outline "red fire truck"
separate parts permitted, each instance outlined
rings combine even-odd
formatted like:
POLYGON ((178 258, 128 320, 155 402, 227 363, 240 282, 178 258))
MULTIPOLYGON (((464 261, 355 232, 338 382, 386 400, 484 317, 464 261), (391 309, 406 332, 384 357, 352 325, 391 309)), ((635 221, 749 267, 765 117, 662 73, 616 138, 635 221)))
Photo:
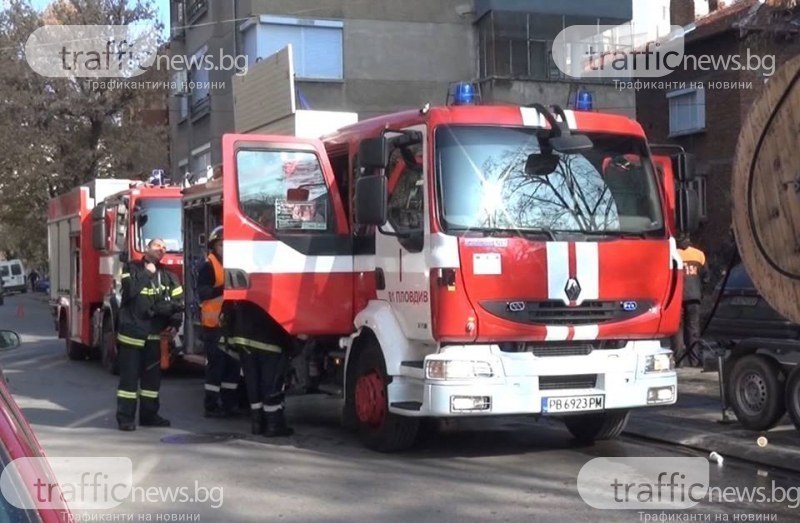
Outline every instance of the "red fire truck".
MULTIPOLYGON (((624 428, 631 409, 675 403, 678 389, 669 339, 678 330, 682 288, 682 266, 674 236, 697 227, 698 197, 688 184, 694 175, 687 155, 659 159, 657 168, 640 124, 623 116, 540 107, 455 105, 392 114, 353 124, 319 140, 282 136, 225 134, 221 174, 210 182, 184 190, 187 295, 194 295, 193 267, 203 262, 205 235, 218 223, 224 224, 225 300, 250 300, 303 343, 298 374, 311 391, 333 382, 344 396, 343 422, 357 430, 366 446, 383 452, 404 449, 413 444, 422 418, 517 415, 562 417, 574 437, 589 441, 616 437, 624 428)), ((184 326, 191 331, 198 320, 196 306, 184 326)), ((187 350, 194 350, 196 337, 187 332, 187 350)))
POLYGON ((148 240, 163 237, 169 250, 163 262, 182 278, 181 187, 171 187, 121 179, 97 179, 50 200, 48 212, 48 234, 51 283, 51 304, 58 336, 66 340, 66 354, 73 360, 99 357, 110 372, 117 373, 115 335, 122 264, 128 260, 140 259, 148 240))

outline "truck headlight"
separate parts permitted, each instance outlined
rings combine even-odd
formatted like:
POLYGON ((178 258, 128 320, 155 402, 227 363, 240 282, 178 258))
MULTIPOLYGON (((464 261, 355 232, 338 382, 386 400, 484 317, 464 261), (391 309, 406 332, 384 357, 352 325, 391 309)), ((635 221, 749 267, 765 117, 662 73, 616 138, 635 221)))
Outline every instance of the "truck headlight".
POLYGON ((428 360, 426 363, 426 378, 432 380, 454 380, 463 379, 486 378, 493 376, 493 370, 490 363, 485 361, 455 360, 428 360))
POLYGON ((647 355, 645 362, 645 373, 667 372, 674 370, 675 366, 673 355, 665 353, 663 354, 647 355))

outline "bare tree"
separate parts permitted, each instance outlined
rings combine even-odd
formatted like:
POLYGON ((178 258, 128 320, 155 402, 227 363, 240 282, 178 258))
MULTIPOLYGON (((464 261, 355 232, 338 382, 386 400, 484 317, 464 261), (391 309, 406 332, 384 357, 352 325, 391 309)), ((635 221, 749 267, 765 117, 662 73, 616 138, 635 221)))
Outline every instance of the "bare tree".
MULTIPOLYGON (((0 139, 4 145, 0 160, 0 221, 2 225, 0 249, 9 250, 38 263, 46 260, 46 209, 49 198, 97 177, 138 178, 153 168, 165 166, 167 158, 167 124, 155 125, 142 116, 164 99, 164 92, 137 88, 131 84, 115 89, 99 88, 86 79, 44 77, 33 71, 26 61, 25 44, 30 35, 42 25, 125 25, 135 23, 157 23, 152 1, 132 0, 59 0, 40 13, 26 0, 10 0, 0 12, 0 96, 0 139)), ((160 81, 165 73, 153 70, 136 77, 140 81, 160 81)))

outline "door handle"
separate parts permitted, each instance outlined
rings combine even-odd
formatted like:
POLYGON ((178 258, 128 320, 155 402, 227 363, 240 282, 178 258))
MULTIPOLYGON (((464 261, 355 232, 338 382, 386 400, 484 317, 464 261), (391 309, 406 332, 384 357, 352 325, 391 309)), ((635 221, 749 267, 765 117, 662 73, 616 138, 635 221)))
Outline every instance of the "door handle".
POLYGON ((386 284, 384 272, 382 268, 376 268, 375 272, 376 282, 376 290, 383 290, 386 288, 386 284))

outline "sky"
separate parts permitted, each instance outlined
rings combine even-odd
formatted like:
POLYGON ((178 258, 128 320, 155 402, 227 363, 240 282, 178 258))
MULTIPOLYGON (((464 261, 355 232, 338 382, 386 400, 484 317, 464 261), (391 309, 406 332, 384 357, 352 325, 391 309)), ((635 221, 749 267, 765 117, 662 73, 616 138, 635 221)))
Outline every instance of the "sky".
MULTIPOLYGON (((159 18, 164 26, 164 34, 165 36, 169 34, 170 17, 170 0, 153 0, 153 2, 156 6, 158 10, 159 18)), ((43 9, 53 1, 51 0, 32 0, 33 6, 38 9, 43 9)))

